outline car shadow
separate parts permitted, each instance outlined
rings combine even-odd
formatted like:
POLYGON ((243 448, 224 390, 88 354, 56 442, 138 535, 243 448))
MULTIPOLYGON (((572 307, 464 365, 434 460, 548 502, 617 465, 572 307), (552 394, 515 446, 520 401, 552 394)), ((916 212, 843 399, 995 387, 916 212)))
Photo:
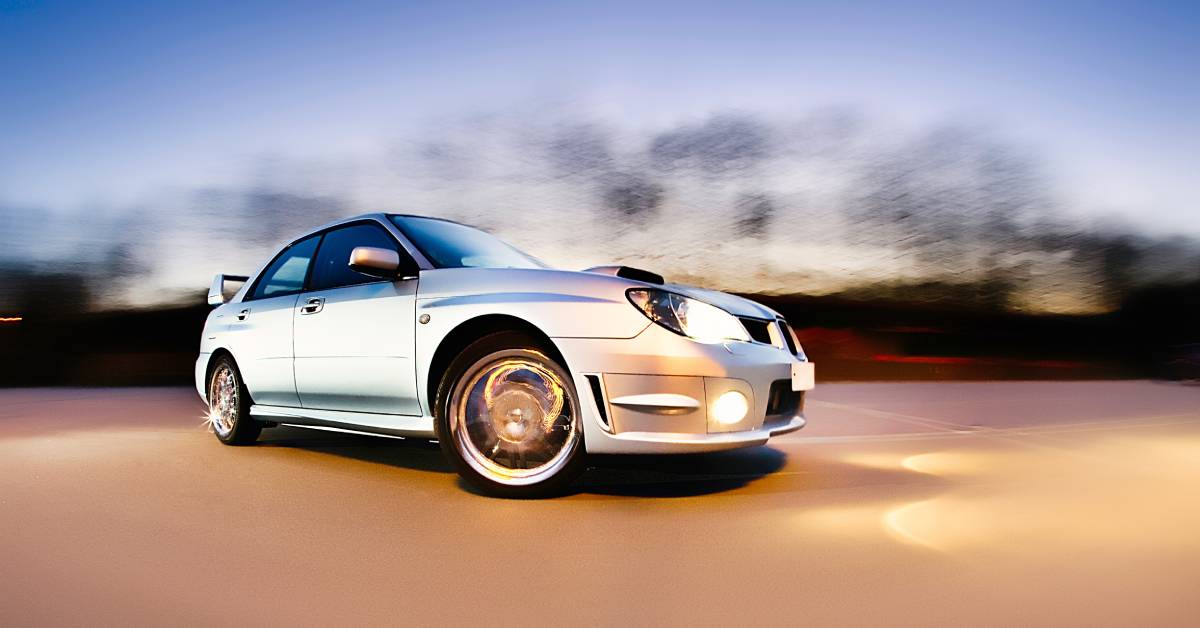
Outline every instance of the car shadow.
POLYGON ((264 430, 258 446, 293 448, 338 456, 366 462, 427 472, 451 474, 455 471, 445 459, 437 443, 420 439, 399 439, 283 426, 264 430))
MULTIPOLYGON (((741 488, 782 469, 787 464, 787 454, 767 446, 721 452, 671 455, 593 455, 589 457, 587 469, 568 491, 567 495, 597 495, 664 498, 697 496, 725 492, 741 488)), ((395 467, 433 473, 452 474, 454 470, 444 457, 437 443, 418 439, 397 439, 287 427, 265 430, 258 445, 268 447, 294 448, 395 467)), ((461 479, 456 483, 462 490, 479 495, 483 494, 461 479)))
POLYGON ((664 455, 594 455, 589 458, 588 468, 574 484, 570 493, 646 497, 688 497, 725 492, 741 488, 782 469, 787 464, 787 453, 766 446, 746 449, 707 453, 664 455))

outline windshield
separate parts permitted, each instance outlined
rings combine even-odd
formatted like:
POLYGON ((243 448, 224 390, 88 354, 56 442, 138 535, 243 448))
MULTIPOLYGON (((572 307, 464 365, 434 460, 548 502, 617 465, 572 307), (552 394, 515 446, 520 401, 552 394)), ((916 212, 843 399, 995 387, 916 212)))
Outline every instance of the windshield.
POLYGON ((420 251, 429 261, 439 268, 546 268, 544 264, 497 238, 481 230, 445 220, 403 215, 391 215, 390 218, 401 231, 420 251))

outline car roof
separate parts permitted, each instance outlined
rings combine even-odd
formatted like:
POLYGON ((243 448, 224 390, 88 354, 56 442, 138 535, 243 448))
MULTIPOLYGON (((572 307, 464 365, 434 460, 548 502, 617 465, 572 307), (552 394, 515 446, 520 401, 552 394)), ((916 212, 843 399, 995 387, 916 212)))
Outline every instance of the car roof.
POLYGON ((389 216, 396 216, 434 220, 471 227, 470 225, 449 219, 433 216, 393 212, 371 212, 338 219, 307 230, 301 235, 293 239, 292 243, 312 234, 330 229, 342 225, 369 219, 389 223, 389 216))
POLYGON ((368 219, 383 221, 387 221, 386 214, 378 212, 368 213, 342 218, 308 229, 296 239, 302 239, 312 234, 336 227, 341 225, 368 219))

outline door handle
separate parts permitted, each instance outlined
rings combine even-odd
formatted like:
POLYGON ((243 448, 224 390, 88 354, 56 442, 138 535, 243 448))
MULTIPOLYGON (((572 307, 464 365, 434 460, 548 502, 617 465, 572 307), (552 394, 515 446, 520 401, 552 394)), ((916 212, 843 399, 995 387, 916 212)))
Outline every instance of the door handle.
POLYGON ((301 307, 301 314, 314 314, 319 312, 323 309, 323 305, 325 301, 325 297, 314 297, 306 300, 305 304, 301 307))
POLYGON ((242 309, 237 315, 238 321, 245 320, 249 313, 250 313, 250 309, 242 309))

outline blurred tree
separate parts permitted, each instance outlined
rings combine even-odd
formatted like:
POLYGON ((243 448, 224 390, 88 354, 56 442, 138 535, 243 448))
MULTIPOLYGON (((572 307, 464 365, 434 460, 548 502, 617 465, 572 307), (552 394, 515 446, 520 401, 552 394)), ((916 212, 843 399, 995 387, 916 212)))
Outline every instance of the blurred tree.
POLYGON ((653 215, 663 201, 664 191, 662 186, 640 175, 627 173, 614 173, 605 178, 603 197, 606 207, 613 211, 618 219, 643 219, 653 215))
POLYGON ((348 204, 340 199, 326 196, 314 196, 262 189, 253 189, 244 194, 238 218, 246 238, 260 244, 277 244, 281 238, 298 234, 296 230, 337 219, 349 213, 348 204))
POLYGON ((1010 148, 991 141, 975 131, 946 126, 891 151, 868 160, 859 177, 856 195, 847 213, 856 226, 854 237, 861 243, 898 250, 914 262, 918 273, 936 281, 978 282, 975 301, 989 307, 1002 307, 1010 302, 1018 282, 1008 260, 1035 247, 1023 234, 1020 224, 1048 209, 1049 201, 1033 163, 1010 148))
POLYGON ((557 173, 568 176, 581 175, 599 176, 611 172, 614 167, 611 133, 598 125, 585 123, 565 125, 556 129, 546 147, 546 153, 552 167, 557 173))
POLYGON ((743 115, 721 115, 713 117, 698 125, 681 127, 658 134, 652 141, 649 152, 652 164, 661 170, 698 169, 709 173, 730 174, 756 164, 769 157, 771 153, 770 130, 765 124, 752 117, 743 115))
POLYGON ((737 201, 735 210, 737 217, 736 231, 740 236, 755 238, 761 238, 766 235, 772 218, 775 212, 775 208, 769 197, 763 194, 744 194, 737 201))

